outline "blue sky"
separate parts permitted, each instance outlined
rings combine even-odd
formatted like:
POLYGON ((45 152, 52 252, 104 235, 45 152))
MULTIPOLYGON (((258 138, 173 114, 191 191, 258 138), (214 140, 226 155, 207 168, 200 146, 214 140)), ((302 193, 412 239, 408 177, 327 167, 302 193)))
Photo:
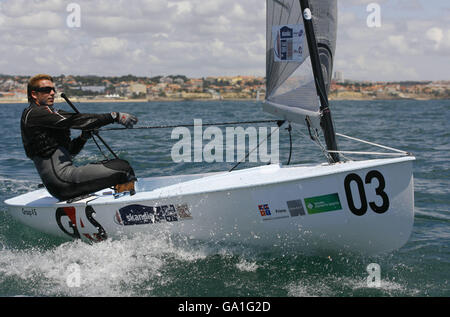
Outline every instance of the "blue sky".
MULTIPOLYGON (((144 76, 182 74, 192 77, 200 77, 226 75, 265 75, 265 0, 70 0, 0 0, 0 73, 27 75, 36 73, 117 75, 132 74, 144 76), (71 2, 80 6, 80 27, 69 27, 67 7, 71 2)), ((450 1, 438 0, 338 0, 339 16, 338 40, 334 69, 343 73, 345 78, 365 80, 450 80, 449 70, 450 42, 450 1), (381 21, 380 27, 372 28, 367 25, 367 6, 371 3, 379 4, 381 21)))

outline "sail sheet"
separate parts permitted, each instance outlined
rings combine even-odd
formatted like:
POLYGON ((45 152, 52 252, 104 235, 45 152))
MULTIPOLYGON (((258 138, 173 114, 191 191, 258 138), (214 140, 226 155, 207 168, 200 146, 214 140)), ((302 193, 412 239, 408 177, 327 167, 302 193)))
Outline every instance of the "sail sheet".
MULTIPOLYGON (((266 99, 263 107, 264 111, 271 113, 290 121, 304 124, 307 116, 312 127, 319 128, 320 122, 320 100, 317 93, 303 20, 303 16, 299 0, 267 0, 267 20, 266 39, 267 43, 266 62, 266 99)), ((331 80, 332 67, 336 41, 337 13, 337 0, 321 0, 319 1, 310 1, 311 13, 320 55, 320 59, 327 89, 331 80)))

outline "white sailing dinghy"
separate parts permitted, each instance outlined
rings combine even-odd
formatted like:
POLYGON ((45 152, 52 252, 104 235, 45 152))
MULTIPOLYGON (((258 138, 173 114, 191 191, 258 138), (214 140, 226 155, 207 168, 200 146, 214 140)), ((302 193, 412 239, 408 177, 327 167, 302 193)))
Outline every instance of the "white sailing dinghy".
POLYGON ((338 151, 327 95, 335 46, 337 5, 335 0, 315 2, 311 9, 307 0, 267 0, 267 88, 264 110, 288 122, 301 124, 317 142, 319 133, 324 133, 328 163, 286 166, 275 164, 227 172, 138 179, 135 195, 113 196, 108 188, 87 198, 72 202, 55 200, 44 188, 6 200, 11 216, 38 230, 54 235, 90 241, 101 241, 108 238, 118 238, 140 232, 167 232, 201 240, 230 242, 271 247, 288 247, 303 251, 318 249, 344 250, 369 254, 392 251, 407 243, 413 226, 414 211, 412 163, 414 158, 405 152, 397 153, 399 157, 357 161, 343 160, 342 152, 338 151))

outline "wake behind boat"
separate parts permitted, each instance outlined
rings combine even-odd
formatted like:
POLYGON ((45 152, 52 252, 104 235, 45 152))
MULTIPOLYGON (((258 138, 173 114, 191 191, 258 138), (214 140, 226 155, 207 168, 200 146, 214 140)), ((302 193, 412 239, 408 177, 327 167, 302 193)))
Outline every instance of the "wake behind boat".
POLYGON ((327 163, 286 166, 275 164, 252 168, 215 173, 147 178, 138 180, 135 195, 113 193, 109 188, 78 200, 59 202, 43 188, 5 201, 13 217, 34 228, 50 234, 89 241, 101 241, 108 238, 117 238, 139 232, 167 232, 201 240, 232 242, 270 247, 286 247, 305 251, 319 249, 345 250, 370 254, 391 251, 399 248, 407 242, 413 227, 414 209, 412 163, 414 158, 407 153, 396 150, 397 158, 354 161, 346 159, 338 148, 327 96, 331 76, 336 37, 337 1, 321 1, 310 8, 307 0, 267 0, 267 81, 266 98, 263 109, 290 124, 300 124, 307 129, 310 137, 321 146, 319 134, 323 133, 327 163))

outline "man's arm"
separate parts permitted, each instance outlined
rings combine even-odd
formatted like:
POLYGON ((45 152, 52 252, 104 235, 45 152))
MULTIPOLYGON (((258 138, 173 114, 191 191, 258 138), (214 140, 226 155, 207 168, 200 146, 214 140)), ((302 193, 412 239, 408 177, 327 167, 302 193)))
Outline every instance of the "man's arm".
POLYGON ((48 107, 44 106, 40 106, 32 109, 28 114, 25 122, 28 127, 38 126, 59 129, 75 129, 88 130, 97 129, 103 126, 114 122, 112 115, 110 113, 98 114, 79 114, 62 111, 53 111, 48 107))
POLYGON ((114 122, 114 120, 111 114, 112 113, 94 114, 72 113, 60 110, 55 113, 62 118, 54 125, 58 128, 65 128, 85 130, 90 130, 97 129, 114 122))
POLYGON ((71 140, 68 151, 73 156, 75 156, 80 153, 88 139, 89 138, 84 138, 84 137, 80 135, 80 136, 75 138, 71 140))

